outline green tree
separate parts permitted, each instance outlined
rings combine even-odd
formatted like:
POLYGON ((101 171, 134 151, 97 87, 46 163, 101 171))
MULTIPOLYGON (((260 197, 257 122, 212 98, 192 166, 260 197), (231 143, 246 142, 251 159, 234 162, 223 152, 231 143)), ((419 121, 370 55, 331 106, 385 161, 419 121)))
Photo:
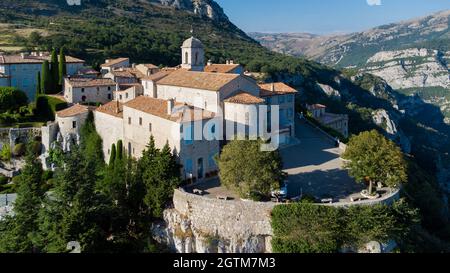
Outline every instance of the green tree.
POLYGON ((124 149, 122 140, 119 140, 117 144, 117 157, 118 159, 122 159, 123 157, 123 155, 124 149))
POLYGON ((0 232, 0 252, 24 252, 28 253, 38 251, 37 246, 34 242, 38 229, 38 216, 45 193, 41 188, 43 171, 41 163, 34 153, 32 147, 29 147, 26 158, 26 162, 21 174, 17 191, 17 198, 14 204, 14 216, 6 218, 8 229, 0 232))
POLYGON ((96 168, 96 174, 100 174, 103 169, 105 164, 103 152, 102 147, 102 140, 96 130, 94 120, 94 116, 92 111, 89 111, 87 118, 80 130, 80 147, 83 153, 86 160, 91 161, 96 168))
POLYGON ((110 157, 109 162, 109 166, 113 166, 114 164, 115 159, 116 161, 116 147, 115 143, 113 143, 111 149, 110 157))
POLYGON ((241 198, 254 198, 256 194, 265 196, 269 196, 272 190, 278 189, 285 176, 282 170, 282 161, 278 151, 271 152, 261 151, 261 141, 247 140, 234 140, 225 146, 221 154, 218 159, 218 165, 220 172, 220 178, 224 186, 238 193, 241 198))
POLYGON ((391 187, 398 187, 407 181, 407 165, 400 148, 391 141, 387 139, 375 130, 368 132, 364 132, 350 139, 347 149, 342 157, 348 161, 344 165, 349 171, 350 176, 354 177, 357 181, 369 183, 369 194, 373 193, 373 183, 379 183, 391 187))
POLYGON ((41 82, 41 94, 47 94, 51 89, 52 82, 51 79, 51 72, 49 67, 49 63, 48 61, 44 61, 42 65, 41 82))
POLYGON ((58 83, 60 87, 61 90, 64 82, 64 78, 67 74, 66 59, 63 47, 61 47, 59 55, 59 75, 59 79, 58 83))
POLYGON ((37 74, 37 83, 35 97, 35 103, 37 103, 38 98, 41 93, 41 74, 39 71, 37 74))
POLYGON ((0 87, 0 113, 1 113, 9 111, 17 111, 20 107, 25 106, 27 105, 28 99, 25 93, 22 91, 16 88, 12 87, 0 87))
POLYGON ((173 190, 181 184, 180 175, 180 167, 171 151, 170 147, 167 143, 162 150, 157 149, 153 138, 152 136, 147 147, 138 163, 139 175, 146 187, 146 194, 144 199, 145 203, 149 208, 153 217, 157 218, 161 217, 166 204, 169 201, 173 194, 173 190))
POLYGON ((109 237, 109 231, 110 223, 109 218, 111 214, 109 204, 104 195, 95 190, 96 176, 94 162, 86 159, 79 147, 75 146, 70 153, 66 154, 64 158, 64 163, 57 169, 55 190, 52 193, 52 198, 47 198, 45 204, 42 208, 39 219, 40 235, 38 239, 39 243, 44 251, 57 253, 66 251, 67 242, 75 241, 80 242, 82 252, 103 252, 108 250, 107 238, 109 237))
POLYGON ((57 93, 61 90, 58 89, 59 83, 59 71, 58 56, 55 49, 52 49, 51 56, 51 65, 50 69, 51 79, 51 89, 52 93, 57 93))

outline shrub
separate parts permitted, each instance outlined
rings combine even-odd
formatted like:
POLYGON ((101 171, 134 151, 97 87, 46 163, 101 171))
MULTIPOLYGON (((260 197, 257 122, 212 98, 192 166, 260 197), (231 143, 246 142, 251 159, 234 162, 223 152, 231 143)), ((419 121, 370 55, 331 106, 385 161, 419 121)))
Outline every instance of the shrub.
POLYGON ((19 109, 20 107, 25 106, 27 105, 28 99, 25 93, 24 92, 12 87, 0 87, 0 113, 6 112, 9 111, 15 111, 19 109))
POLYGON ((26 152, 26 145, 23 143, 19 143, 15 145, 14 150, 13 152, 15 156, 19 157, 23 156, 26 152))
POLYGON ((31 148, 34 155, 35 154, 37 156, 41 154, 42 149, 42 145, 41 142, 37 141, 33 141, 31 144, 31 148))
POLYGON ((7 143, 6 145, 4 144, 1 151, 0 152, 0 160, 4 161, 8 161, 8 163, 11 159, 11 150, 9 145, 7 143))

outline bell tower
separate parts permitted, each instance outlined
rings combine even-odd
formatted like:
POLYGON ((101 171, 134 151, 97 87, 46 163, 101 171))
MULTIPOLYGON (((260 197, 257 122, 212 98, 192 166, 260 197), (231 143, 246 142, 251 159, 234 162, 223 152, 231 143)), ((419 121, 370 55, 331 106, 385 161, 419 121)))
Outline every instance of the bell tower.
POLYGON ((181 48, 182 50, 182 62, 181 67, 192 71, 204 71, 205 58, 204 47, 201 41, 195 37, 191 37, 184 42, 181 48))

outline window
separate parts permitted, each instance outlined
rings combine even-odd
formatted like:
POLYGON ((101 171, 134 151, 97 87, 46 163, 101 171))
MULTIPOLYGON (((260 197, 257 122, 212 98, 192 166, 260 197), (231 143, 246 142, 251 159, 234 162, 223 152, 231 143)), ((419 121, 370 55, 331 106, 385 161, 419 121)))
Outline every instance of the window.
POLYGON ((149 132, 152 132, 152 123, 149 123, 149 132))
POLYGON ((82 96, 82 100, 84 103, 87 99, 86 96, 82 96))
POLYGON ((249 125, 250 121, 250 115, 247 111, 247 113, 245 113, 245 124, 248 125, 249 125))
POLYGON ((199 64, 198 63, 198 52, 196 52, 195 55, 195 65, 199 64))
POLYGON ((119 99, 122 100, 122 95, 119 95, 119 99))
POLYGON ((127 92, 125 95, 126 100, 127 99, 128 99, 129 96, 127 92))
POLYGON ((131 117, 128 117, 128 124, 131 125, 131 117))
POLYGON ((199 158, 197 162, 197 175, 198 179, 202 179, 204 175, 204 169, 203 158, 199 158))
POLYGON ((185 54, 185 64, 188 64, 189 63, 188 58, 189 60, 189 54, 187 51, 185 54))
POLYGON ((109 85, 108 87, 108 91, 111 91, 111 87, 109 85))
POLYGON ((111 94, 108 94, 108 100, 111 100, 111 94))
POLYGON ((75 121, 72 122, 72 127, 73 129, 77 128, 77 122, 75 121))
POLYGON ((140 117, 139 120, 139 125, 142 126, 142 117, 140 117))
POLYGON ((85 92, 85 88, 81 88, 81 92, 84 93, 85 92))
POLYGON ((280 104, 285 102, 285 97, 284 96, 280 96, 279 95, 278 100, 280 104))

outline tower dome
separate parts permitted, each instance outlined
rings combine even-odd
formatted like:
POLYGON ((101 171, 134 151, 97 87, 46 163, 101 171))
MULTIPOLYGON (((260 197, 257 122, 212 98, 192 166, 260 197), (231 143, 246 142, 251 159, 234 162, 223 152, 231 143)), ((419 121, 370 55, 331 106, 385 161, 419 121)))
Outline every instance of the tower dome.
POLYGON ((185 40, 182 46, 182 48, 204 48, 204 46, 202 42, 198 39, 194 37, 192 37, 186 40, 185 40))

